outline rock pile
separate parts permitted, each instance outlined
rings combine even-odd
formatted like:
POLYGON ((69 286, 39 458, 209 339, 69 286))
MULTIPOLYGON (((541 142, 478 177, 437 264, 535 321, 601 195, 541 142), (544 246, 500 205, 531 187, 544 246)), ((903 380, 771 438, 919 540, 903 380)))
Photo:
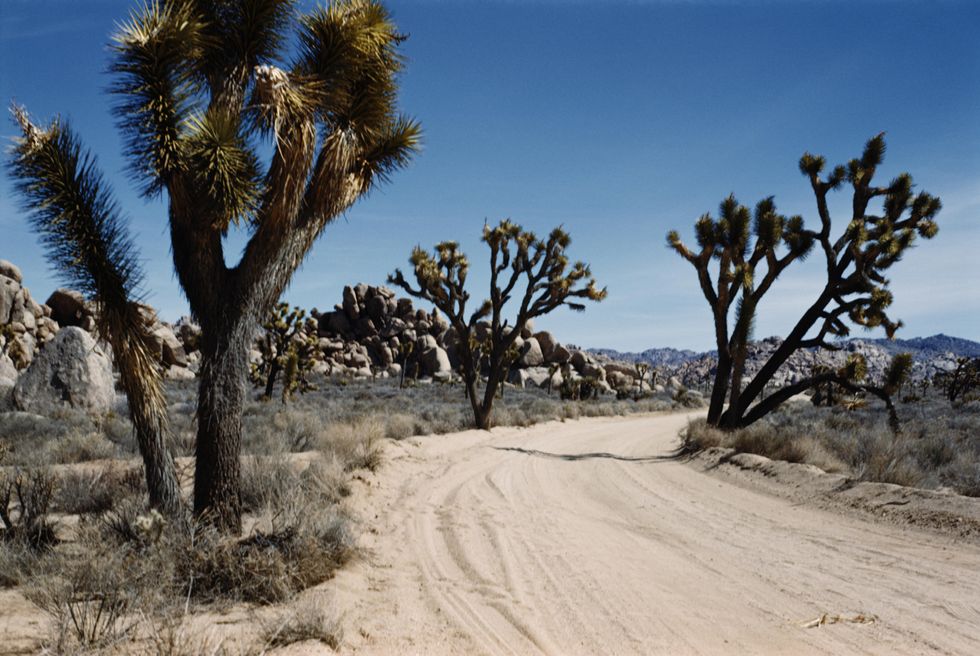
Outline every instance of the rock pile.
POLYGON ((23 284, 22 275, 18 267, 4 260, 0 260, 0 376, 6 377, 12 367, 17 370, 25 369, 32 361, 41 345, 53 339, 59 328, 57 321, 52 318, 51 308, 37 303, 23 284))
MULTIPOLYGON (((399 297, 388 287, 359 284, 343 288, 342 301, 327 312, 313 311, 322 359, 314 370, 325 374, 360 377, 379 376, 400 376, 403 365, 408 376, 447 382, 458 372, 457 333, 437 310, 416 309, 411 299, 399 297)), ((521 386, 533 385, 542 387, 562 385, 563 376, 596 378, 603 389, 609 390, 605 370, 589 355, 580 351, 572 352, 547 331, 536 332, 529 325, 515 341, 518 356, 511 371, 509 382, 521 386)), ((490 323, 478 323, 476 338, 482 341, 489 333, 490 323)))
MULTIPOLYGON (((96 346, 96 308, 79 293, 65 288, 53 292, 44 305, 36 303, 22 284, 21 272, 14 265, 0 260, 0 406, 13 400, 20 408, 30 407, 33 401, 58 402, 95 409, 105 406, 112 391, 104 392, 105 369, 110 361, 106 345, 96 346), (80 370, 73 370, 67 360, 78 359, 80 370), (88 395, 78 388, 88 385, 94 387, 88 395)), ((313 373, 339 377, 396 377, 404 375, 422 381, 448 382, 459 375, 458 336, 440 312, 416 308, 410 298, 399 298, 389 287, 360 284, 344 287, 341 302, 325 313, 313 310, 295 338, 316 341, 313 373)), ((516 358, 507 379, 511 385, 558 389, 566 381, 586 379, 600 392, 629 389, 648 392, 656 382, 649 377, 640 382, 634 367, 605 361, 574 347, 562 345, 551 333, 526 327, 515 340, 516 358)), ((167 379, 193 379, 198 371, 200 327, 187 316, 171 325, 160 320, 152 308, 143 308, 154 339, 155 351, 167 379)), ((478 323, 476 338, 483 341, 489 334, 490 324, 478 323)), ((262 356, 256 346, 250 354, 253 362, 262 356)))

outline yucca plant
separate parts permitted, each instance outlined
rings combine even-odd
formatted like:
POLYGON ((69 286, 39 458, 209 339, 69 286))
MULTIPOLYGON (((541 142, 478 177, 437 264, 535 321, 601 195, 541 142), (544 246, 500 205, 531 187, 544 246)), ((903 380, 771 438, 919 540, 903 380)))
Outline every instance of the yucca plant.
POLYGON ((585 310, 584 301, 602 302, 607 293, 605 288, 599 289, 588 265, 580 261, 572 264, 565 253, 572 240, 562 228, 555 228, 545 240, 508 219, 494 227, 484 226, 482 241, 490 248, 490 296, 471 312, 466 309, 471 294, 465 287, 469 269, 468 259, 455 242, 441 242, 431 254, 420 247, 414 249, 410 258, 417 287, 413 287, 399 269, 389 276, 389 282, 400 287, 413 296, 431 303, 446 315, 457 336, 457 347, 464 384, 478 429, 489 429, 492 424, 492 408, 497 391, 501 389, 511 365, 519 354, 515 346, 517 338, 528 322, 564 306, 576 311, 585 310), (486 340, 476 340, 477 324, 488 319, 490 326, 486 340), (505 315, 505 306, 513 297, 519 304, 511 322, 505 315), (487 369, 487 380, 482 396, 478 394, 477 387, 484 361, 487 369))
POLYGON ((337 0, 303 14, 289 0, 147 0, 119 28, 113 40, 112 91, 118 102, 115 109, 134 179, 146 197, 167 196, 174 268, 202 333, 194 498, 194 510, 227 531, 241 531, 240 474, 241 416, 247 389, 249 343, 260 321, 272 310, 289 280, 325 227, 357 200, 408 162, 419 146, 420 126, 397 112, 398 75, 403 63, 397 48, 404 39, 378 0, 337 0), (233 225, 248 232, 249 239, 237 264, 226 266, 222 238, 233 225))
POLYGON ((826 377, 837 372, 821 372, 784 387, 759 400, 778 370, 796 350, 807 348, 840 349, 827 337, 844 337, 850 332, 847 322, 868 328, 883 327, 890 339, 902 324, 890 318, 887 310, 893 299, 885 273, 911 247, 917 235, 929 240, 939 231, 935 218, 941 208, 940 199, 925 192, 913 193, 912 177, 904 172, 885 186, 874 186, 873 179, 886 151, 883 133, 867 141, 862 156, 834 169, 822 179, 826 160, 806 152, 799 161, 799 169, 809 181, 815 197, 820 228, 807 229, 801 216, 786 217, 778 213, 771 197, 758 202, 754 215, 731 195, 721 203, 718 219, 706 213, 694 224, 698 249, 687 248, 675 230, 667 234, 668 245, 695 268, 701 290, 712 310, 718 357, 707 420, 710 425, 733 429, 750 425, 791 397, 828 381, 826 377), (795 262, 804 260, 816 247, 826 262, 826 282, 779 347, 770 356, 743 389, 742 377, 757 306, 783 271, 795 262), (848 182, 852 188, 852 215, 844 229, 834 238, 827 194, 848 182), (882 200, 881 212, 873 213, 868 207, 876 199, 882 200), (734 327, 728 322, 734 306, 734 327))
POLYGON ((125 223, 90 154, 84 151, 68 126, 56 120, 44 129, 33 124, 23 108, 15 107, 13 111, 21 131, 13 150, 11 172, 27 208, 32 226, 38 232, 54 266, 68 284, 88 295, 96 303, 96 327, 100 338, 111 346, 122 386, 127 395, 130 415, 144 465, 150 504, 168 513, 174 513, 181 504, 173 458, 168 447, 169 424, 160 368, 153 353, 153 340, 148 322, 139 305, 139 289, 143 275, 125 223))

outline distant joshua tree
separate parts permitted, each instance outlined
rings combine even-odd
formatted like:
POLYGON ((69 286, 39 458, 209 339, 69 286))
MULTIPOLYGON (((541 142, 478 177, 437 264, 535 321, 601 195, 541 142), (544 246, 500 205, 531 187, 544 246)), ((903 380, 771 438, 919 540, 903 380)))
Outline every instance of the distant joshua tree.
POLYGON ((56 121, 44 131, 32 124, 23 108, 14 107, 14 114, 23 133, 14 146, 11 171, 28 210, 31 223, 40 235, 54 265, 69 284, 89 296, 96 305, 96 328, 101 339, 110 344, 123 388, 127 396, 130 415, 144 465, 150 504, 166 513, 174 513, 180 508, 180 493, 172 456, 168 448, 169 420, 162 385, 162 374, 156 360, 147 318, 140 308, 138 291, 143 275, 125 223, 95 166, 92 156, 82 151, 77 139, 68 126, 56 121))
MULTIPOLYGON (((139 5, 114 36, 113 92, 119 100, 116 112, 134 177, 146 197, 167 196, 174 268, 202 332, 194 501, 195 513, 230 533, 241 531, 240 460, 242 413, 248 374, 248 349, 257 324, 272 310, 292 275, 325 227, 364 195, 408 162, 419 146, 419 124, 397 114, 398 74, 403 62, 397 48, 403 39, 378 0, 335 0, 301 15, 290 0, 149 0, 139 5), (222 239, 233 225, 251 234, 238 263, 227 267, 222 239), (296 27, 295 53, 286 54, 283 48, 292 27, 296 27)), ((48 185, 51 172, 67 165, 67 150, 52 148, 53 166, 24 170, 25 187, 48 185)), ((63 121, 44 129, 26 130, 25 138, 52 144, 69 133, 63 121)), ((116 206, 102 206, 100 211, 114 217, 116 206)))
POLYGON ((309 376, 315 363, 314 357, 317 349, 316 335, 303 334, 305 311, 299 308, 291 308, 288 303, 279 302, 263 325, 264 334, 259 337, 258 344, 261 359, 252 365, 250 377, 254 385, 264 387, 263 398, 268 401, 272 398, 274 387, 279 375, 283 374, 283 389, 282 400, 284 404, 295 391, 305 392, 316 389, 309 376))
POLYGON ((513 345, 529 320, 547 314, 561 306, 580 311, 586 307, 577 300, 602 301, 607 290, 597 288, 589 267, 580 261, 570 266, 565 252, 570 243, 570 237, 560 228, 554 229, 545 241, 509 220, 505 220, 495 227, 485 226, 482 240, 490 247, 490 296, 468 315, 467 306, 471 294, 465 289, 469 264, 456 242, 441 242, 431 255, 419 246, 414 249, 410 259, 418 287, 413 287, 398 269, 389 278, 389 282, 400 287, 413 296, 431 303, 447 316, 456 333, 456 345, 467 395, 478 428, 489 429, 492 424, 492 406, 499 387, 503 384, 514 354, 513 345), (477 323, 489 319, 489 344, 476 349, 477 323), (512 325, 504 317, 505 305, 514 296, 520 304, 512 325), (482 397, 477 390, 481 355, 485 358, 488 374, 482 397))
POLYGON ((970 358, 962 357, 957 359, 956 366, 952 371, 936 373, 933 378, 933 385, 941 389, 943 393, 950 402, 954 402, 980 390, 980 358, 970 358))
POLYGON ((731 195, 721 203, 718 220, 706 213, 695 223, 697 250, 688 249, 675 230, 667 234, 668 245, 696 268, 700 287, 712 310, 718 357, 707 420, 710 425, 731 428, 749 426, 794 395, 830 381, 852 389, 857 384, 833 371, 823 371, 781 388, 763 399, 759 398, 781 365, 799 349, 814 347, 835 350, 839 347, 827 341, 828 336, 846 336, 850 332, 845 320, 867 328, 882 326, 891 338, 902 323, 891 320, 886 311, 893 301, 885 273, 910 248, 916 235, 929 239, 938 232, 935 217, 942 207, 939 199, 924 192, 913 194, 912 176, 904 172, 882 188, 871 184, 886 151, 883 133, 868 141, 861 157, 833 169, 826 178, 821 178, 826 159, 806 153, 800 158, 799 169, 808 178, 815 196, 820 225, 818 230, 807 229, 801 216, 786 217, 777 213, 772 197, 759 201, 753 215, 731 195), (784 340, 743 389, 742 384, 747 351, 758 304, 781 273, 794 262, 805 259, 817 245, 826 263, 826 283, 784 340), (852 186, 852 217, 837 237, 833 238, 827 195, 841 186, 845 181, 852 186), (872 199, 883 198, 881 214, 867 212, 872 199), (728 318, 735 306, 733 327, 728 318))

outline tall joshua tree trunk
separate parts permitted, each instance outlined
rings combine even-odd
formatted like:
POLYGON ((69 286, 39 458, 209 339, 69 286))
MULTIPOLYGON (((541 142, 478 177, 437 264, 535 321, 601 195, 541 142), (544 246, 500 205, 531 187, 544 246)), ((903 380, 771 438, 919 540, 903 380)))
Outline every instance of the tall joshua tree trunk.
POLYGON ((198 427, 196 443, 194 506, 195 513, 202 516, 213 515, 213 520, 222 528, 236 533, 241 531, 240 468, 240 453, 242 437, 242 416, 247 390, 249 331, 244 321, 240 320, 227 331, 228 335, 220 335, 203 340, 198 403, 198 427))

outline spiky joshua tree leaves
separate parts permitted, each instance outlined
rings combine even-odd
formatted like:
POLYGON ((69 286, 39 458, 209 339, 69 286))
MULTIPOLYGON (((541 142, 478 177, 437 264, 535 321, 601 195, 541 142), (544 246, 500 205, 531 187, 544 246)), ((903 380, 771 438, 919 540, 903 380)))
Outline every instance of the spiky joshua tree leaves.
POLYGON ((15 107, 13 111, 21 131, 13 150, 11 172, 35 230, 39 233, 54 265, 70 285, 88 295, 96 303, 96 327, 101 339, 111 345, 121 384, 127 395, 130 413, 144 465, 150 504, 171 514, 180 507, 180 495, 172 457, 168 448, 169 423, 160 370, 153 354, 153 341, 146 318, 140 309, 138 290, 143 276, 123 219, 96 166, 94 158, 83 151, 69 127, 57 121, 43 129, 33 124, 23 108, 15 107))
POLYGON ((194 500, 194 511, 229 532, 241 531, 240 474, 241 417, 248 376, 248 345, 260 321, 271 311, 294 272, 326 225, 411 159, 419 144, 420 126, 399 114, 396 105, 401 57, 397 49, 403 38, 378 0, 336 0, 302 15, 290 0, 150 0, 133 11, 114 36, 112 71, 118 125, 126 141, 132 176, 146 197, 167 196, 174 267, 191 309, 202 328, 194 500), (227 266, 222 237, 235 225, 250 236, 238 263, 227 266))
MULTIPOLYGON (((805 153, 798 164, 814 192, 820 227, 808 230, 801 216, 785 217, 777 212, 772 197, 759 201, 753 213, 730 196, 721 203, 719 218, 704 214, 695 224, 697 250, 684 245, 676 231, 668 233, 668 245, 695 268, 703 294, 712 310, 718 354, 718 361, 708 414, 709 424, 734 429, 752 424, 792 396, 826 382, 839 372, 822 371, 759 399, 781 365, 797 350, 812 347, 838 349, 828 338, 849 335, 847 322, 868 328, 883 327, 890 338, 902 324, 887 315, 893 298, 885 273, 910 248, 916 236, 931 239, 938 230, 935 218, 942 206, 939 199, 925 192, 913 193, 912 177, 904 172, 885 186, 874 186, 873 179, 886 151, 883 133, 867 141, 862 156, 824 176, 825 158, 805 153), (743 389, 742 380, 752 325, 759 302, 786 267, 809 256, 816 249, 825 260, 826 282, 782 343, 743 389), (827 195, 847 182, 852 190, 852 216, 835 238, 827 195), (877 198, 883 202, 879 213, 869 212, 869 205, 877 198)), ((853 389, 855 382, 842 377, 834 382, 853 389)))
POLYGON ((490 297, 471 310, 466 309, 471 295, 465 288, 470 265, 456 242, 441 242, 431 254, 420 247, 414 249, 410 258, 417 287, 413 286, 398 269, 389 278, 389 282, 400 287, 413 296, 431 303, 446 315, 456 334, 456 346, 465 387, 478 429, 489 429, 492 424, 492 407, 496 393, 503 383, 513 355, 512 346, 529 320, 549 313, 562 306, 578 311, 586 309, 582 301, 602 301, 606 296, 606 289, 598 289, 589 267, 581 262, 570 263, 565 253, 571 238, 560 228, 555 228, 545 240, 507 219, 495 227, 485 226, 482 239, 490 248, 490 297), (512 324, 504 315, 505 306, 513 298, 519 302, 512 324), (481 374, 481 359, 487 366, 487 380, 482 396, 478 393, 477 384, 481 374), (488 339, 477 340, 477 323, 489 321, 488 339))

